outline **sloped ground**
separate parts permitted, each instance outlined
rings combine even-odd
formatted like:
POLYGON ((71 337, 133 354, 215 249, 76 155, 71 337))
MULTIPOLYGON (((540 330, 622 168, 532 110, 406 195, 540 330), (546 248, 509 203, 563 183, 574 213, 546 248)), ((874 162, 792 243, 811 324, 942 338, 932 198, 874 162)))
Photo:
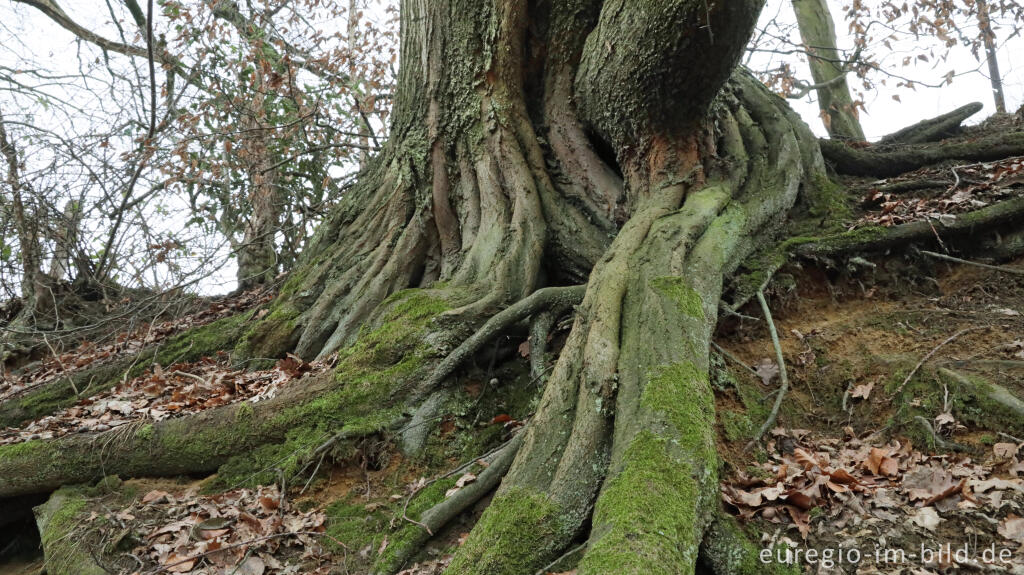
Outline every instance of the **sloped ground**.
MULTIPOLYGON (((723 502, 775 561, 790 561, 808 573, 927 574, 952 570, 1024 573, 1024 416, 992 407, 991 385, 1024 398, 1024 261, 1017 259, 1000 272, 936 258, 950 255, 940 240, 938 253, 899 249, 869 255, 793 262, 777 273, 769 294, 791 384, 776 426, 759 446, 745 447, 767 417, 779 385, 779 368, 760 309, 750 305, 722 319, 715 341, 730 355, 717 355, 712 379, 716 387, 723 502)), ((100 573, 366 573, 370 565, 421 531, 420 513, 472 484, 533 412, 540 387, 530 374, 525 329, 516 329, 489 345, 460 373, 423 459, 404 460, 387 435, 337 442, 325 436, 311 454, 290 453, 265 461, 255 474, 159 481, 106 479, 100 485, 61 489, 62 506, 51 514, 48 547, 101 565, 100 573)), ((215 354, 134 369, 117 387, 79 400, 52 415, 0 431, 0 444, 115 428, 142 434, 148 423, 229 403, 262 401, 303 376, 331 368, 332 360, 309 365, 293 357, 256 366, 232 364, 228 356, 215 354)), ((1021 159, 1016 157, 992 162, 949 162, 886 180, 848 179, 850 202, 818 214, 842 230, 941 219, 1021 195, 1021 159)), ((224 319, 265 301, 262 295, 197 314, 177 324, 127 330, 123 336, 43 359, 4 377, 0 398, 23 393, 164 341, 185 328, 224 319)), ((407 564, 407 574, 440 573, 486 503, 482 501, 434 536, 424 552, 407 564)), ((21 536, 0 573, 38 573, 39 543, 21 536)), ((563 320, 550 336, 549 351, 557 355, 569 325, 563 320)), ((966 130, 960 141, 972 141, 1006 125, 966 130)), ((575 557, 571 553, 547 572, 571 572, 575 557)), ((31 531, 31 520, 4 529, 31 531)))
MULTIPOLYGON (((761 326, 748 320, 723 332, 718 342, 763 377, 732 364, 720 379, 719 420, 730 469, 723 484, 723 499, 769 545, 781 542, 802 554, 788 556, 814 573, 940 573, 953 570, 1024 573, 1024 433, 1024 420, 1003 421, 979 411, 971 389, 957 387, 943 369, 1000 384, 1020 396, 1024 388, 1024 277, 983 269, 934 263, 922 257, 908 262, 902 257, 877 260, 877 265, 829 285, 817 270, 798 272, 795 291, 779 294, 776 318, 792 385, 782 416, 764 451, 748 452, 742 449, 765 402, 760 399, 778 386, 772 345, 761 326), (751 409, 739 409, 745 397, 751 409)), ((787 560, 785 553, 772 555, 772 561, 787 560)))

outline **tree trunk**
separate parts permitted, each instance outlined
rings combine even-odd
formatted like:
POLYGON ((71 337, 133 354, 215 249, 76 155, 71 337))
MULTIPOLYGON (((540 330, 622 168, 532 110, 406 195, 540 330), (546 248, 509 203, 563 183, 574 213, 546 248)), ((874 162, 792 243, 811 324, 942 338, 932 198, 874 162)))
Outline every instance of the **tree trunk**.
POLYGON ((21 295, 24 305, 18 323, 37 323, 41 325, 48 325, 51 321, 43 315, 52 310, 53 301, 47 276, 43 273, 42 266, 43 255, 40 239, 41 232, 40 223, 45 215, 33 209, 31 205, 35 203, 30 193, 26 203, 26 191, 31 192, 30 188, 24 182, 21 175, 22 165, 16 145, 6 128, 2 111, 0 111, 0 153, 6 164, 6 177, 4 182, 10 193, 10 208, 17 234, 21 264, 21 295))
MULTIPOLYGON (((269 310, 249 326, 235 350, 237 356, 268 358, 291 352, 310 359, 339 352, 335 372, 252 410, 235 405, 109 437, 119 451, 101 465, 85 463, 94 441, 74 438, 0 449, 0 496, 28 493, 106 473, 176 473, 207 470, 262 443, 288 441, 288 453, 319 443, 324 433, 358 434, 390 429, 407 420, 430 422, 453 366, 495 323, 546 312, 543 302, 560 309, 582 296, 569 337, 495 498, 449 568, 449 573, 534 573, 583 537, 590 541, 579 570, 585 573, 693 573, 704 538, 719 510, 713 396, 708 377, 708 349, 724 281, 757 246, 772 237, 801 192, 812 193, 826 177, 816 141, 787 105, 736 65, 757 18, 762 1, 622 0, 529 1, 409 0, 402 3, 401 66, 390 140, 310 242, 306 261, 290 277, 269 310), (544 287, 586 285, 543 293, 552 297, 530 297, 544 287), (179 437, 191 428, 194 440, 179 437)), ((409 435, 401 443, 413 452, 421 442, 409 435)), ((710 564, 735 565, 736 557, 709 559, 710 564)), ((395 565, 381 559, 380 572, 395 571, 395 565)), ((409 552, 396 540, 393 553, 409 552)))
POLYGON ((806 50, 809 64, 816 89, 821 116, 830 137, 837 139, 860 141, 865 139, 851 95, 841 57, 836 47, 835 26, 826 0, 792 0, 801 37, 806 50))
POLYGON ((257 54, 254 64, 252 97, 243 113, 241 159, 248 171, 249 200, 251 207, 250 215, 243 228, 243 240, 238 250, 238 267, 237 276, 240 289, 247 289, 270 282, 277 274, 278 267, 275 237, 280 228, 280 203, 276 165, 270 151, 269 140, 271 132, 266 125, 266 96, 269 90, 262 67, 264 60, 257 44, 253 49, 257 54))
POLYGON ((1007 113, 1001 75, 998 63, 997 51, 995 41, 995 34, 991 27, 990 11, 987 0, 977 0, 977 16, 985 50, 990 82, 992 87, 994 101, 997 113, 1003 114, 1007 113))

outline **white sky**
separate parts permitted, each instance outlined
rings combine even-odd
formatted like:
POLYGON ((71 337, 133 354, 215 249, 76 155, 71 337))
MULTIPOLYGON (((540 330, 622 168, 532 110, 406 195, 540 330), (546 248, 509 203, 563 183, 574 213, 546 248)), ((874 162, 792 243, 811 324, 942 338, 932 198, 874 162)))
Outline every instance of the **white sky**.
MULTIPOLYGON (((861 123, 869 140, 873 140, 921 120, 937 116, 974 101, 982 102, 985 107, 967 123, 977 123, 995 112, 986 61, 975 61, 968 48, 957 46, 951 49, 946 59, 931 58, 929 64, 920 62, 903 69, 900 65, 905 56, 919 53, 923 49, 934 48, 936 57, 944 55, 944 49, 933 38, 922 38, 918 40, 908 39, 893 43, 893 52, 883 49, 874 51, 883 66, 890 65, 896 73, 927 84, 940 84, 948 71, 953 70, 957 74, 951 85, 936 88, 918 87, 914 90, 894 87, 899 80, 891 78, 878 91, 865 93, 866 113, 861 114, 861 123), (899 95, 899 103, 892 98, 893 94, 899 95)), ((1013 37, 1012 30, 995 29, 999 50, 998 57, 1008 112, 1013 112, 1024 103, 1024 37, 1019 34, 1013 37)), ((837 27, 837 42, 840 48, 851 49, 853 44, 843 17, 848 0, 828 0, 837 27)), ((801 101, 789 101, 818 135, 825 135, 824 127, 818 116, 817 104, 810 96, 801 101)), ((777 15, 781 21, 793 22, 791 0, 768 0, 762 14, 762 25, 777 15)), ((810 83, 810 76, 806 63, 795 64, 798 73, 810 83)), ((867 5, 879 4, 879 0, 864 0, 867 5)), ((770 61, 768 56, 754 58, 759 62, 770 61)), ((851 77, 851 88, 857 87, 857 80, 851 77)), ((799 43, 799 36, 794 33, 792 39, 799 43)))
MULTIPOLYGON (((895 89, 896 79, 889 78, 878 90, 865 93, 866 112, 861 119, 868 138, 874 139, 923 119, 936 116, 972 101, 982 102, 986 108, 970 121, 977 123, 995 111, 985 61, 977 62, 966 47, 954 47, 944 59, 945 50, 931 38, 918 40, 910 39, 894 43, 893 50, 875 54, 883 65, 892 65, 897 73, 924 83, 938 84, 949 70, 958 74, 952 85, 939 88, 895 89), (903 68, 897 66, 908 55, 930 47, 937 49, 929 63, 903 68), (891 98, 894 93, 900 95, 900 103, 891 98)), ((53 74, 78 74, 83 66, 78 57, 81 52, 87 61, 97 50, 88 48, 80 50, 75 38, 37 11, 9 0, 0 0, 0 65, 17 66, 21 56, 44 64, 53 74)), ((1008 109, 1012 112, 1024 103, 1024 37, 1012 35, 1010 30, 996 29, 1000 46, 999 57, 1008 109)), ((111 39, 117 38, 104 2, 92 0, 64 0, 59 3, 74 19, 111 39)), ((211 293, 232 289, 234 264, 232 259, 201 287, 199 291, 211 293)), ((811 96, 791 103, 817 134, 825 135, 816 105, 811 96)), ((790 0, 768 0, 761 21, 778 17, 780 21, 792 22, 790 0)), ((852 43, 846 32, 844 1, 828 0, 837 23, 840 48, 850 48, 852 43)), ((66 120, 40 108, 35 110, 37 122, 70 128, 66 120)), ((767 68, 778 64, 779 56, 755 55, 751 66, 767 68)), ((367 8, 372 17, 390 3, 384 0, 369 0, 367 8)), ((805 62, 794 62, 794 67, 804 80, 810 80, 805 62)), ((0 101, 10 115, 10 95, 0 89, 0 101)), ((108 101, 91 104, 97 106, 128 104, 108 101)), ((90 106, 76 96, 76 104, 90 106)), ((871 5, 880 0, 865 0, 871 5)), ((792 39, 799 41, 794 29, 792 39)), ((884 78, 879 75, 874 78, 876 82, 884 78)), ((126 23, 126 29, 135 29, 126 23)))

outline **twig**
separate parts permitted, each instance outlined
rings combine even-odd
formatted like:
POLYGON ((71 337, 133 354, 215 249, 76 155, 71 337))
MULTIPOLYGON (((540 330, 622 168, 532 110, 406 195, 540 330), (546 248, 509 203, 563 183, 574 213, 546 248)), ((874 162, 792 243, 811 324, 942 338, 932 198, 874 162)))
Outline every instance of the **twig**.
POLYGON ((538 571, 537 571, 536 575, 544 575, 550 572, 548 571, 553 568, 566 558, 573 555, 588 545, 589 539, 577 546, 572 548, 538 571))
POLYGON ((743 368, 755 377, 760 378, 756 371, 733 354, 712 340, 710 345, 717 351, 725 357, 743 368))
POLYGON ((966 328, 957 332, 942 342, 934 348, 920 360, 894 392, 893 397, 899 395, 904 388, 924 364, 943 347, 968 332, 988 328, 985 326, 966 328))
POLYGON ((176 370, 170 373, 170 375, 175 375, 192 379, 204 385, 207 385, 207 380, 200 376, 179 370, 176 370))
POLYGON ((946 261, 1007 273, 1024 276, 1024 269, 1020 269, 1012 267, 991 265, 959 258, 929 251, 921 250, 921 253, 929 257, 946 261))
POLYGON ((770 333, 779 369, 779 375, 781 383, 778 396, 768 417, 756 435, 745 447, 745 451, 752 448, 776 422, 781 406, 789 387, 789 381, 782 350, 776 327, 762 289, 759 289, 756 295, 761 306, 764 317, 770 333))
POLYGON ((1003 432, 997 432, 999 436, 1003 437, 1012 441, 1019 444, 1024 444, 1024 440, 1021 439, 1003 432))

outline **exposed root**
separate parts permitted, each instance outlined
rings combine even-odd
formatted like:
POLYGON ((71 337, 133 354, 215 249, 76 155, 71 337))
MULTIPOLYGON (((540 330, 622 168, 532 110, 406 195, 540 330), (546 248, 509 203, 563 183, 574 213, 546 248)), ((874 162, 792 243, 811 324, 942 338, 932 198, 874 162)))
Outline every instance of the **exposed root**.
POLYGON ((972 449, 958 443, 944 440, 934 429, 930 422, 925 418, 921 416, 915 416, 914 419, 924 430, 931 441, 934 448, 945 451, 966 452, 970 452, 972 449))
POLYGON ((379 575, 390 575, 396 572, 422 548, 423 544, 452 520, 495 488, 507 472, 522 443, 523 433, 520 432, 491 456, 484 458, 489 464, 484 471, 480 473, 475 481, 461 488, 453 494, 421 514, 418 520, 402 517, 414 525, 415 533, 394 543, 398 548, 393 549, 374 566, 373 572, 379 575))
POLYGON ((878 143, 883 144, 915 144, 939 141, 957 134, 960 130, 962 122, 983 109, 983 104, 975 102, 934 118, 925 120, 883 137, 878 143))
POLYGON ((530 371, 531 381, 543 386, 546 376, 545 355, 549 333, 557 318, 557 314, 551 311, 544 311, 535 316, 530 326, 530 371))
POLYGON ((582 300, 586 288, 585 284, 576 286, 542 288, 493 316, 471 336, 464 341, 437 365, 432 373, 417 388, 414 398, 421 398, 433 391, 460 365, 492 338, 512 325, 542 311, 560 311, 577 304, 582 300))
POLYGON ((66 484, 86 483, 108 475, 139 476, 166 476, 212 472, 232 456, 247 452, 261 445, 282 441, 297 423, 288 417, 288 410, 305 402, 330 389, 333 384, 329 377, 309 380, 305 384, 289 388, 274 398, 255 403, 243 402, 211 409, 190 416, 142 425, 129 434, 119 427, 100 433, 75 434, 49 440, 40 440, 0 447, 0 497, 50 492, 66 484))
POLYGON ((979 230, 992 230, 1024 221, 1024 197, 1018 197, 970 212, 935 220, 921 220, 885 228, 877 227, 862 228, 830 236, 794 242, 793 250, 796 255, 809 258, 834 256, 859 252, 878 251, 919 241, 932 243, 937 234, 942 236, 944 241, 969 236, 979 230))
POLYGON ((929 165, 952 159, 978 161, 989 161, 1024 154, 1024 132, 989 136, 966 142, 953 142, 938 144, 916 144, 893 150, 858 149, 836 140, 820 140, 821 154, 833 165, 837 172, 858 176, 887 177, 898 175, 929 165))
POLYGON ((768 417, 757 433, 746 446, 746 450, 751 449, 775 424, 782 404, 789 387, 789 381, 782 350, 777 331, 771 312, 762 290, 758 290, 757 296, 769 330, 776 356, 776 360, 779 368, 780 386, 772 409, 768 417))
POLYGON ((943 347, 947 345, 966 333, 983 329, 987 329, 987 327, 973 327, 960 330, 939 344, 924 356, 907 375, 903 381, 894 392, 892 396, 898 396, 906 386, 913 378, 923 365, 943 347))
POLYGON ((701 563, 716 575, 780 575, 784 573, 797 574, 803 572, 798 565, 787 565, 774 560, 762 561, 760 557, 761 549, 750 541, 737 524, 736 520, 722 512, 718 512, 706 531, 700 549, 701 563))

